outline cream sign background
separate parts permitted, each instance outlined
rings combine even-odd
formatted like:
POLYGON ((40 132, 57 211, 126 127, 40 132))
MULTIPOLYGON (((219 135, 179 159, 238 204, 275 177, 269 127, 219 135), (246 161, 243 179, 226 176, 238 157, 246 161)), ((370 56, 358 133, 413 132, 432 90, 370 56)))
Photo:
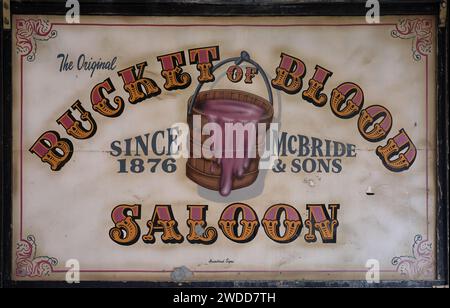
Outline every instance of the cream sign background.
MULTIPOLYGON (((245 279, 366 279, 366 262, 371 258, 380 261, 381 279, 432 279, 435 274, 434 248, 435 238, 435 42, 435 21, 430 17, 384 17, 381 24, 368 25, 360 18, 133 18, 84 17, 81 24, 66 25, 63 18, 44 16, 16 16, 13 66, 14 180, 14 254, 13 271, 16 279, 64 280, 67 260, 78 259, 83 279, 177 280, 182 267, 181 278, 194 280, 245 279), (403 128, 417 147, 416 160, 409 170, 397 173, 387 170, 375 153, 376 147, 387 142, 369 143, 358 133, 357 118, 342 120, 332 114, 329 104, 319 108, 303 100, 301 94, 291 95, 274 89, 274 122, 280 122, 280 130, 290 135, 300 135, 355 145, 355 157, 342 157, 340 172, 263 172, 253 185, 224 197, 200 187, 186 178, 185 159, 176 160, 176 172, 119 173, 118 157, 112 155, 111 143, 167 129, 175 123, 186 122, 187 103, 198 83, 196 66, 187 64, 182 69, 192 76, 192 84, 184 90, 164 91, 158 56, 205 46, 220 46, 220 60, 238 56, 245 49, 273 80, 282 53, 301 59, 307 67, 303 91, 317 64, 333 72, 323 91, 328 94, 343 82, 355 82, 364 90, 365 106, 382 105, 389 110, 394 119, 389 139, 403 128), (248 204, 261 220, 269 207, 280 203, 294 206, 304 221, 308 219, 307 204, 340 204, 336 243, 308 242, 303 239, 308 231, 305 225, 297 240, 282 245, 267 237, 261 224, 254 240, 244 243, 235 243, 224 236, 217 223, 226 206, 237 202, 248 204), (135 220, 144 236, 148 230, 146 223, 151 219, 155 205, 171 205, 180 233, 185 237, 189 233, 187 205, 209 205, 205 220, 220 233, 213 245, 191 244, 186 239, 180 244, 163 244, 157 231, 155 244, 140 241, 130 246, 121 246, 110 240, 109 231, 113 226, 111 211, 120 204, 141 204, 140 219, 135 220), (44 131, 53 130, 65 138, 70 138, 56 121, 78 99, 95 118, 98 127, 95 136, 87 140, 72 140, 74 147, 73 156, 61 170, 55 172, 28 150, 44 131), (162 94, 136 104, 129 104, 118 71, 145 61, 149 63, 144 74, 161 86, 162 94), (91 88, 110 77, 118 94, 125 99, 125 109, 119 118, 107 118, 95 113, 90 104, 91 88), (115 70, 79 71, 76 64, 82 54, 88 60, 111 61, 115 70), (73 69, 61 70, 62 55, 75 62, 73 69)), ((230 82, 225 74, 226 66, 213 83, 205 84, 204 88, 232 88, 265 96, 267 91, 259 73, 252 84, 230 82)), ((295 156, 282 158, 290 166, 295 156)))

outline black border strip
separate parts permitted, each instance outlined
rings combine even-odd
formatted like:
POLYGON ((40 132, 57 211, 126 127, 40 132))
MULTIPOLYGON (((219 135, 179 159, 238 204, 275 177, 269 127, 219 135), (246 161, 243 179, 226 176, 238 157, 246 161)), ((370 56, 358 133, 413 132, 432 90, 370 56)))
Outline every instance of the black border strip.
POLYGON ((4 208, 5 208, 4 204, 8 204, 4 200, 5 191, 4 186, 5 181, 3 169, 2 164, 8 160, 4 156, 4 129, 3 125, 4 111, 4 106, 6 105, 6 101, 4 98, 4 84, 3 79, 4 73, 3 66, 4 58, 3 51, 3 46, 7 46, 4 39, 3 22, 3 7, 1 11, 0 18, 1 23, 0 26, 0 44, 2 48, 0 48, 0 67, 2 71, 0 75, 0 97, 1 101, 0 108, 0 137, 1 135, 0 144, 0 185, 1 183, 0 190, 0 227, 0 241, 2 245, 0 249, 0 289, 3 285, 3 281, 4 265, 6 264, 4 254, 4 250, 6 249, 3 245, 5 243, 3 234, 4 234, 3 228, 5 225, 4 208))
MULTIPOLYGON (((1 36, 0 65, 2 72, 0 79, 0 92, 2 103, 0 107, 0 116, 1 150, 0 154, 1 186, 0 194, 1 202, 1 226, 0 235, 2 243, 0 251, 1 268, 0 287, 173 287, 182 286, 191 288, 218 287, 316 287, 379 287, 383 288, 402 287, 431 287, 448 285, 448 175, 449 167, 448 162, 449 146, 448 137, 449 115, 448 90, 448 17, 446 27, 438 28, 438 63, 437 150, 438 202, 437 225, 437 254, 438 276, 436 281, 418 281, 382 282, 377 285, 370 285, 363 281, 231 281, 178 283, 172 282, 117 282, 87 281, 77 285, 70 285, 64 282, 16 282, 11 280, 12 244, 11 240, 12 202, 11 178, 12 174, 12 86, 11 81, 12 39, 10 30, 4 30, 1 22, 1 36)), ((255 4, 252 0, 204 1, 200 3, 194 0, 179 1, 114 1, 102 0, 94 2, 81 0, 82 15, 102 15, 207 16, 311 16, 315 15, 332 16, 341 16, 365 15, 365 1, 337 0, 312 0, 295 3, 291 1, 280 1, 275 3, 262 0, 255 4)), ((439 0, 420 0, 412 1, 390 0, 381 1, 382 15, 405 14, 439 15, 439 0)), ((66 11, 63 1, 21 1, 13 0, 11 4, 12 14, 32 14, 65 15, 66 11)))
POLYGON ((12 158, 12 103, 11 64, 11 30, 3 30, 3 6, 2 8, 0 26, 1 30, 0 37, 2 47, 0 53, 0 67, 2 71, 0 78, 0 94, 1 98, 0 111, 0 131, 1 137, 0 144, 1 148, 0 153, 0 178, 1 186, 0 190, 1 208, 1 214, 0 221, 1 225, 0 232, 0 237, 1 244, 0 252, 1 267, 0 277, 1 275, 0 287, 8 283, 11 276, 11 272, 12 248, 11 246, 12 230, 11 226, 12 218, 11 214, 12 210, 12 188, 11 184, 12 176, 11 168, 12 158))

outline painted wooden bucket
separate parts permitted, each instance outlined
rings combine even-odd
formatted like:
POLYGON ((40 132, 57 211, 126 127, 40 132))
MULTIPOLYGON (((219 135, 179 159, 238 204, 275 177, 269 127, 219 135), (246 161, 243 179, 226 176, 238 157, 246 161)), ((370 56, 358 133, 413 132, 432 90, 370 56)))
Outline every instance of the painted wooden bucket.
MULTIPOLYGON (((212 190, 219 191, 222 171, 220 166, 215 159, 202 157, 198 158, 193 158, 193 118, 196 115, 201 117, 201 127, 208 123, 208 116, 202 111, 201 104, 207 101, 223 100, 232 101, 240 103, 256 105, 264 110, 263 116, 259 118, 259 123, 264 123, 268 129, 273 117, 273 98, 270 84, 266 74, 258 64, 251 59, 246 52, 242 52, 240 57, 228 59, 216 65, 212 70, 213 71, 225 64, 230 62, 234 62, 238 65, 243 62, 247 62, 255 66, 262 75, 268 91, 269 100, 256 95, 239 90, 223 89, 217 89, 200 92, 202 84, 199 85, 193 95, 189 98, 187 120, 190 130, 190 144, 191 154, 186 166, 186 173, 187 177, 199 185, 212 190)), ((259 172, 259 162, 260 158, 257 154, 256 157, 251 159, 248 167, 241 177, 233 177, 232 184, 232 190, 246 187, 254 183, 258 176, 259 172)), ((260 136, 256 136, 257 143, 257 147, 261 145, 260 143, 266 141, 260 136)), ((201 136, 201 146, 211 136, 201 136)))

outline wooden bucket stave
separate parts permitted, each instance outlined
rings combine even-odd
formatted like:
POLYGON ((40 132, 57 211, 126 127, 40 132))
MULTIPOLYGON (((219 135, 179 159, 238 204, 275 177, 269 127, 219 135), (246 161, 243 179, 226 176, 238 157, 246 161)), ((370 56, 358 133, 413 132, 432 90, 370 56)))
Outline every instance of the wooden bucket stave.
MULTIPOLYGON (((264 115, 259 119, 259 123, 266 123, 266 131, 270 126, 273 116, 273 97, 270 82, 266 74, 260 65, 251 59, 249 55, 246 51, 242 51, 239 57, 231 58, 223 61, 219 63, 212 68, 211 73, 226 64, 232 62, 236 65, 246 62, 256 67, 263 78, 268 94, 268 100, 254 94, 238 90, 223 89, 221 90, 217 89, 200 92, 203 83, 199 83, 194 93, 188 102, 187 120, 190 131, 190 144, 191 154, 186 166, 186 173, 187 177, 199 185, 206 188, 218 191, 220 190, 221 174, 221 166, 214 159, 201 157, 199 158, 193 158, 192 152, 193 146, 193 116, 201 116, 201 130, 209 122, 206 114, 204 114, 198 106, 206 101, 223 100, 228 100, 260 106, 264 111, 264 115)), ((248 168, 241 177, 234 177, 232 183, 232 190, 249 186, 255 181, 259 173, 259 159, 258 152, 255 158, 251 158, 248 168)), ((201 141, 201 147, 210 136, 202 136, 201 141)), ((257 134, 256 139, 258 149, 260 139, 257 134)))

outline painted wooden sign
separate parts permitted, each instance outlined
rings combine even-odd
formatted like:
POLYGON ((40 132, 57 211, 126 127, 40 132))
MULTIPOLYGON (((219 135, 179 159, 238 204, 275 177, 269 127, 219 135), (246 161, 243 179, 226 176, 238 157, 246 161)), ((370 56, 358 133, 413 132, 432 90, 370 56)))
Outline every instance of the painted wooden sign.
POLYGON ((206 281, 223 280, 372 280, 434 280, 436 273, 435 258, 436 176, 435 172, 436 128, 436 20, 430 16, 390 16, 378 24, 367 24, 362 17, 252 17, 203 18, 195 17, 83 17, 80 24, 67 24, 62 16, 15 16, 13 23, 13 205, 13 280, 64 280, 73 263, 80 271, 82 280, 206 281))

